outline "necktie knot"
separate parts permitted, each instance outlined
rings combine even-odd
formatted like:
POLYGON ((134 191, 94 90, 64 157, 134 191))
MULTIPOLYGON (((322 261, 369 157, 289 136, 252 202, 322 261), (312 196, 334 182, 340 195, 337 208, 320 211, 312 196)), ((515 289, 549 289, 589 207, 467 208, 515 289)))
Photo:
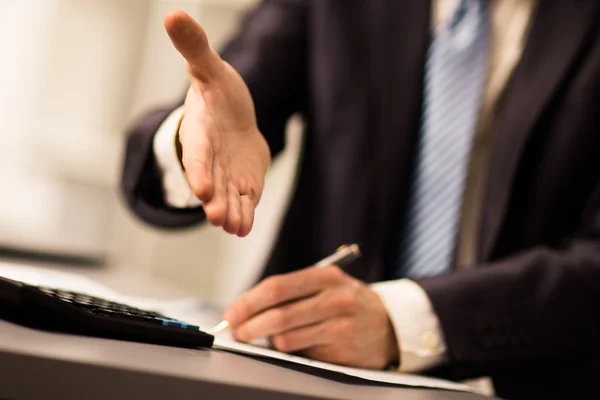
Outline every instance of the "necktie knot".
POLYGON ((458 26, 465 16, 468 9, 468 0, 461 0, 460 4, 457 7, 455 11, 453 16, 450 21, 450 26, 453 31, 457 26, 458 26))
POLYGON ((488 19, 487 8, 485 0, 462 0, 455 11, 453 16, 447 25, 441 27, 440 36, 447 36, 450 40, 449 45, 455 46, 459 50, 464 49, 476 42, 479 36, 488 34, 486 33, 488 19))

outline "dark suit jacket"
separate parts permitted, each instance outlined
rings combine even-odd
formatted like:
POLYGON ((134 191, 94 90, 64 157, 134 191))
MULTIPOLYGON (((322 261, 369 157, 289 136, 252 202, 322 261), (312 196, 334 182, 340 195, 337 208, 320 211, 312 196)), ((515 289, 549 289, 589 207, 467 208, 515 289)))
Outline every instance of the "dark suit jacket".
MULTIPOLYGON (((494 142, 481 225, 476 268, 421 281, 440 319, 449 351, 451 377, 458 379, 480 375, 493 375, 499 394, 511 398, 543 398, 544 394, 566 398, 582 398, 594 392, 591 381, 600 377, 598 352, 600 339, 600 4, 597 0, 541 0, 521 62, 510 80, 493 127, 494 142), (568 390, 566 384, 580 385, 577 393, 568 390)), ((275 155, 284 148, 284 125, 292 113, 301 112, 307 121, 303 158, 298 172, 296 192, 264 275, 297 270, 326 255, 342 243, 358 242, 365 256, 347 270, 368 283, 384 279, 407 195, 414 145, 419 129, 425 51, 429 42, 430 2, 390 0, 267 0, 247 18, 241 33, 222 54, 244 77, 254 98, 260 128, 275 155)), ((152 135, 170 110, 160 110, 147 116, 130 132, 122 185, 130 207, 143 219, 157 226, 177 228, 194 225, 203 220, 202 210, 170 210, 163 202, 151 148, 152 135)))

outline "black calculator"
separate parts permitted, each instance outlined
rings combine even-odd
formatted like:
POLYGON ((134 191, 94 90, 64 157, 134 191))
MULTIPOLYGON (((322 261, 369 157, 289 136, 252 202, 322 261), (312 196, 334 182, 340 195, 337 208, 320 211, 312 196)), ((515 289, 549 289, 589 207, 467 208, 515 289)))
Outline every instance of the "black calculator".
POLYGON ((36 286, 0 277, 0 318, 37 329, 56 331, 66 333, 179 347, 193 348, 212 347, 215 337, 203 331, 199 327, 174 319, 153 311, 141 309, 81 293, 40 286, 36 286))

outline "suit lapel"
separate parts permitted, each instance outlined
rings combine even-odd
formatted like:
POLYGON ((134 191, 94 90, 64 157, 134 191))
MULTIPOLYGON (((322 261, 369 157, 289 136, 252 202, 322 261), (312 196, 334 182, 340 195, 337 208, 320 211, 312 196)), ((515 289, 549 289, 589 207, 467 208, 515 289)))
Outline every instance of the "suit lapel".
POLYGON ((515 70, 496 118, 493 151, 490 167, 486 200, 482 222, 482 239, 480 243, 480 254, 483 260, 488 260, 498 237, 506 212, 517 167, 528 138, 542 114, 580 53, 598 10, 600 3, 596 0, 569 1, 557 0, 539 0, 540 4, 534 18, 529 37, 521 61, 515 70))
POLYGON ((424 65, 430 30, 430 1, 369 0, 371 13, 369 17, 373 34, 370 45, 372 62, 370 76, 371 95, 370 103, 371 128, 369 146, 371 164, 370 168, 371 206, 373 228, 369 239, 370 245, 376 253, 385 254, 387 246, 385 238, 393 238, 390 231, 397 222, 396 213, 402 206, 403 191, 406 191, 415 140, 419 129, 424 65))

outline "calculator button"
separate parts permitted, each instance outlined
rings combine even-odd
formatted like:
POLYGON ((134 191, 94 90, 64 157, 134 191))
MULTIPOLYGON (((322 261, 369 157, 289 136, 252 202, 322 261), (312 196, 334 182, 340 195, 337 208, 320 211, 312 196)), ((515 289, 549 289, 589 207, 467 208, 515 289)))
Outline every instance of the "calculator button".
POLYGON ((73 304, 81 308, 86 310, 91 311, 95 310, 98 307, 93 304, 89 304, 81 303, 74 302, 73 304))
POLYGON ((38 291, 39 290, 44 293, 51 296, 56 296, 56 291, 50 288, 42 287, 38 287, 38 291))
POLYGON ((92 301, 84 300, 83 300, 76 298, 74 302, 76 302, 74 303, 83 307, 86 307, 91 306, 95 307, 95 305, 92 301))
POLYGON ((96 307, 90 311, 94 312, 93 313, 105 316, 112 317, 123 317, 122 313, 121 313, 117 311, 105 308, 102 308, 96 307))
POLYGON ((57 292, 57 297, 62 300, 71 302, 74 300, 74 296, 73 295, 69 293, 59 292, 58 294, 57 292))

